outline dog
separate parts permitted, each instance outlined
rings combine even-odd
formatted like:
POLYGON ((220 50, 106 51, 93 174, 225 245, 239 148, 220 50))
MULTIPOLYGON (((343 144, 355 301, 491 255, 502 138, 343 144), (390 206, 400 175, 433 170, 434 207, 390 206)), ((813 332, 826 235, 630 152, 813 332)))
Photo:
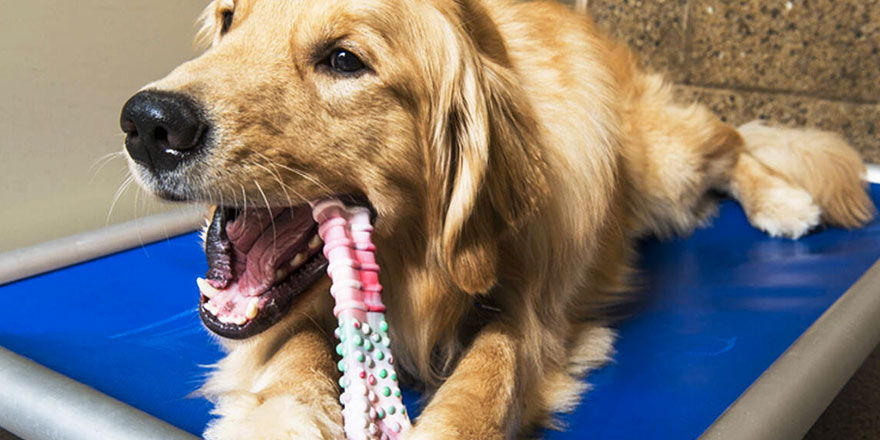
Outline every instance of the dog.
POLYGON ((210 440, 344 438, 334 353, 332 299, 308 202, 336 196, 372 209, 393 350, 402 379, 423 390, 430 399, 407 439, 516 439, 555 424, 552 415, 572 409, 585 389, 585 374, 610 358, 615 334, 609 327, 613 307, 628 298, 633 279, 633 243, 638 237, 684 235, 709 221, 720 192, 740 202, 751 224, 774 236, 797 238, 823 223, 852 229, 872 219, 875 209, 865 191, 862 159, 837 135, 821 131, 772 128, 756 122, 732 128, 701 105, 677 102, 666 80, 640 66, 630 50, 600 32, 589 17, 552 2, 495 0, 214 0, 201 18, 207 51, 141 91, 124 106, 121 121, 130 168, 140 185, 165 200, 209 203, 214 207, 204 235, 210 271, 200 283, 200 315, 228 352, 204 386, 217 416, 204 433, 210 440))

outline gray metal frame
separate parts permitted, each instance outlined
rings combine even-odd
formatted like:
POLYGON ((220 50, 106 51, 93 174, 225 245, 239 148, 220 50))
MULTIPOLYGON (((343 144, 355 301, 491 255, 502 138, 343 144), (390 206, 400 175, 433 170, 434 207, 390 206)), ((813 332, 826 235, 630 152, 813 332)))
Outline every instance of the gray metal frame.
POLYGON ((198 438, 163 421, 38 364, 4 349, 0 348, 0 424, 4 429, 26 440, 193 440, 198 438))
POLYGON ((99 229, 0 254, 0 286, 14 281, 104 256, 195 230, 205 218, 206 207, 190 207, 99 229))

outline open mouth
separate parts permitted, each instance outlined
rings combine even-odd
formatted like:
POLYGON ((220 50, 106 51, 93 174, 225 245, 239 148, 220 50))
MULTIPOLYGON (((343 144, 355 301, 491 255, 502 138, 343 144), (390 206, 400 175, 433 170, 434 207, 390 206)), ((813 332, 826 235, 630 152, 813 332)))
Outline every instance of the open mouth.
POLYGON ((199 308, 202 321, 210 330, 223 337, 234 339, 244 339, 264 331, 280 319, 288 310, 296 297, 326 274, 327 261, 322 252, 323 243, 319 236, 309 203, 293 207, 266 209, 253 209, 217 208, 206 235, 206 252, 209 268, 205 279, 198 279, 201 295, 199 308))

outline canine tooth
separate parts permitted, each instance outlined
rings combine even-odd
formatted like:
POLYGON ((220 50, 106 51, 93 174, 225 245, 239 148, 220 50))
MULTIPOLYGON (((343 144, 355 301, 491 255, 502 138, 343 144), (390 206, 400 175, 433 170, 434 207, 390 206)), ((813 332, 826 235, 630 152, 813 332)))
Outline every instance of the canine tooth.
POLYGON ((290 266, 295 269, 302 265, 306 260, 307 256, 303 253, 298 253, 290 263, 290 266))
POLYGON ((316 234, 316 235, 313 236, 308 245, 310 250, 314 250, 319 248, 319 247, 323 245, 323 242, 320 236, 316 234))
POLYGON ((219 291, 208 283, 207 280, 201 278, 197 278, 197 284, 202 294, 203 294, 209 299, 214 297, 219 291))
POLYGON ((233 319, 233 323, 236 325, 242 325, 246 323, 247 322, 247 318, 246 317, 242 315, 238 315, 233 319))
POLYGON ((249 303, 246 312, 246 317, 249 319, 253 319, 257 316, 258 312, 258 307, 259 298, 253 298, 249 303))

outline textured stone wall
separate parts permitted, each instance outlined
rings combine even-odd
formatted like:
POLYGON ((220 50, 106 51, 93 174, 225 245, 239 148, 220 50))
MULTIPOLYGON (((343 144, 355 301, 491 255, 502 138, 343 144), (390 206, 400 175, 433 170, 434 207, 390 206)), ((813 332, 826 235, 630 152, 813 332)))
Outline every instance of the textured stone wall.
MULTIPOLYGON (((696 99, 708 105, 727 121, 737 124, 760 118, 781 125, 819 127, 841 133, 871 162, 880 163, 880 16, 880 0, 587 0, 588 8, 598 24, 638 52, 649 68, 666 73, 684 97, 696 99)), ((576 0, 563 0, 573 5, 576 0)))

